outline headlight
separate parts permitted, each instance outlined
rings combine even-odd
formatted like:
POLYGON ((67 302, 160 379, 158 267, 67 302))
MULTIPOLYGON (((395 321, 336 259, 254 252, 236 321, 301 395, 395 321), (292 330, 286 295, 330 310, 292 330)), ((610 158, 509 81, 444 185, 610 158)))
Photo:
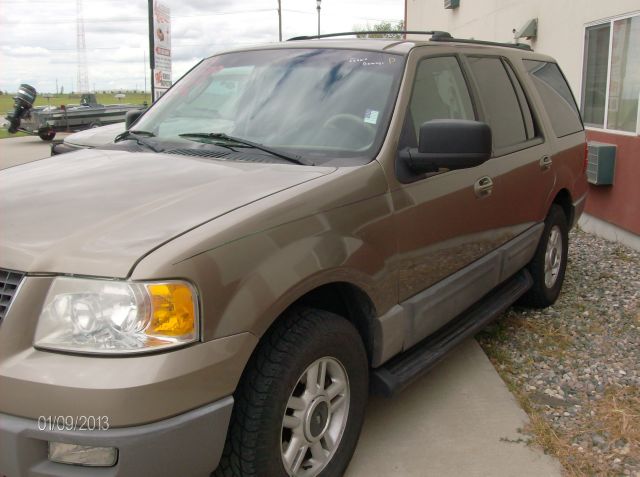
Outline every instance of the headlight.
POLYGON ((175 347, 196 341, 199 337, 199 324, 196 292, 190 284, 180 281, 154 282, 145 283, 60 277, 53 280, 41 313, 36 331, 35 346, 40 348, 85 353, 137 353, 175 347))

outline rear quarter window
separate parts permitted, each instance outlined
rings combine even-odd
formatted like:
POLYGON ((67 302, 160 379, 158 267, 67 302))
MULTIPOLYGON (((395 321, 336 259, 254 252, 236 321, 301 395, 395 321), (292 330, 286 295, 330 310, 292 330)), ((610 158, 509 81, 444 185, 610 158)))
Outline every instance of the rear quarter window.
POLYGON ((568 84, 556 63, 530 60, 523 60, 523 63, 529 74, 535 87, 539 93, 551 123, 554 133, 558 138, 584 130, 583 125, 577 105, 568 84))

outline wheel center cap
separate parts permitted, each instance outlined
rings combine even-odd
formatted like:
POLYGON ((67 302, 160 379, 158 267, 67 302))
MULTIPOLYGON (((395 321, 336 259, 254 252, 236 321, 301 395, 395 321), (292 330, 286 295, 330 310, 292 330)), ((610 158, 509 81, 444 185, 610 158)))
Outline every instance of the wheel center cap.
POLYGON ((320 439, 328 427, 329 421, 329 403, 325 398, 321 397, 313 401, 308 409, 305 421, 305 433, 308 440, 314 442, 320 439))

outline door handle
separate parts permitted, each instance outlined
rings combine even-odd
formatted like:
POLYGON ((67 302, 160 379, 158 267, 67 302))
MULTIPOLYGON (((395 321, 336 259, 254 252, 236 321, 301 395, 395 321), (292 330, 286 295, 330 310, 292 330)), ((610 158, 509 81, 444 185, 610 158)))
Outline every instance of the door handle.
POLYGON ((542 171, 547 170, 551 168, 553 162, 550 156, 544 155, 539 161, 539 165, 542 171))
POLYGON ((491 178, 487 176, 484 176, 477 180, 474 185, 474 191, 477 197, 480 198, 488 197, 492 192, 493 186, 493 182, 491 178))

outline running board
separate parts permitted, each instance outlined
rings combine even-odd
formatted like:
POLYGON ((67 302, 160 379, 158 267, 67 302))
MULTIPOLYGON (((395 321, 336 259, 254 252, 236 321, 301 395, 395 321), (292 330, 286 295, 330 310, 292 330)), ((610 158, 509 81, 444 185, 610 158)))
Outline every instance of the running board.
POLYGON ((407 386, 428 371, 444 357, 448 352, 467 338, 474 335, 499 316, 532 286, 533 282, 528 270, 524 269, 496 288, 479 301, 442 328, 413 347, 399 354, 380 367, 372 371, 371 378, 371 389, 374 394, 390 397, 407 386))

